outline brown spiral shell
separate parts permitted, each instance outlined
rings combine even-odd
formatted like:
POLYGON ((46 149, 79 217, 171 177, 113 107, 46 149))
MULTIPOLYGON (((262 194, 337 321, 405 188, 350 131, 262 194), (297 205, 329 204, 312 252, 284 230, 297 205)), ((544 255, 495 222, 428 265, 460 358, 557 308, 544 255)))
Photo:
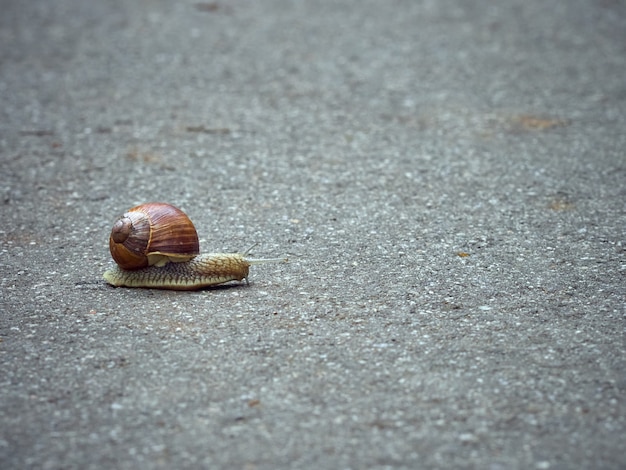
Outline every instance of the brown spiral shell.
POLYGON ((161 266, 171 262, 182 262, 190 260, 199 254, 199 241, 195 227, 187 215, 181 210, 171 204, 156 202, 152 202, 139 205, 130 209, 114 222, 109 241, 110 252, 114 260, 122 269, 131 270, 138 269, 153 265, 161 266))

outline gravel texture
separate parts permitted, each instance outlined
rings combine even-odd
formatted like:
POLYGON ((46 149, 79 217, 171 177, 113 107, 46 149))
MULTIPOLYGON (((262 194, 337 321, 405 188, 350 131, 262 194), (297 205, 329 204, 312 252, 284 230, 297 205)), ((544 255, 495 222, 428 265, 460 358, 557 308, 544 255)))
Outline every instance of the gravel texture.
POLYGON ((441 468, 519 469, 626 468, 626 2, 619 0, 476 0, 168 1, 3 0, 0 18, 0 353, 0 461, 5 469, 364 469, 441 468), (107 237, 115 217, 131 206, 156 199, 183 207, 197 226, 203 251, 241 252, 253 244, 255 257, 289 257, 289 264, 252 266, 249 282, 195 292, 111 288, 101 278, 110 265, 107 237))

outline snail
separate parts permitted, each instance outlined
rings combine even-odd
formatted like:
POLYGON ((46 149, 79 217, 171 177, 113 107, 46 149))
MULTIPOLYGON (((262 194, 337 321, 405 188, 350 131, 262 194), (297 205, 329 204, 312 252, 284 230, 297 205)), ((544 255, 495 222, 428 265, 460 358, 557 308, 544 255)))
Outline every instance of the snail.
POLYGON ((117 287, 140 287, 179 290, 194 290, 233 281, 247 280, 250 265, 272 262, 287 262, 282 258, 260 259, 246 258, 249 250, 243 253, 220 253, 200 254, 198 237, 195 227, 187 215, 180 209, 170 204, 157 202, 152 202, 139 205, 130 209, 115 221, 109 240, 110 252, 117 266, 105 272, 103 277, 110 284, 117 287))

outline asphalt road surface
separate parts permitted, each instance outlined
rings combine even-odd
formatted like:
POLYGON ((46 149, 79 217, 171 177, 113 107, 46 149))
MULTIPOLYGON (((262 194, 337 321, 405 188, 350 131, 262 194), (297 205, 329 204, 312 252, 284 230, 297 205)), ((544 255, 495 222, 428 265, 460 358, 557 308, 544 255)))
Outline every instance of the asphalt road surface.
POLYGON ((397 469, 432 468, 523 469, 626 469, 626 2, 619 0, 454 0, 88 1, 2 0, 0 16, 0 464, 3 469, 397 469), (184 209, 196 225, 203 251, 242 252, 252 245, 254 257, 289 257, 289 264, 252 266, 249 281, 195 292, 112 288, 101 277, 109 266, 108 235, 117 214, 145 201, 167 201, 184 209))

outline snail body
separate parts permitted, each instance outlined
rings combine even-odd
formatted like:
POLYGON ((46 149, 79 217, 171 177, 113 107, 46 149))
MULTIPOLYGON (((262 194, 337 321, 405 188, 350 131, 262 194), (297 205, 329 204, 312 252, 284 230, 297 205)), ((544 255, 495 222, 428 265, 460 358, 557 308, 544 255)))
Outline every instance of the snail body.
POLYGON ((232 281, 247 279, 250 265, 272 262, 286 262, 283 258, 261 259, 246 258, 247 253, 216 253, 200 254, 198 237, 192 222, 180 209, 165 203, 146 203, 130 209, 114 223, 109 242, 111 254, 117 265, 104 273, 104 279, 110 284, 117 287, 137 287, 180 290, 194 290, 217 285, 232 281))

